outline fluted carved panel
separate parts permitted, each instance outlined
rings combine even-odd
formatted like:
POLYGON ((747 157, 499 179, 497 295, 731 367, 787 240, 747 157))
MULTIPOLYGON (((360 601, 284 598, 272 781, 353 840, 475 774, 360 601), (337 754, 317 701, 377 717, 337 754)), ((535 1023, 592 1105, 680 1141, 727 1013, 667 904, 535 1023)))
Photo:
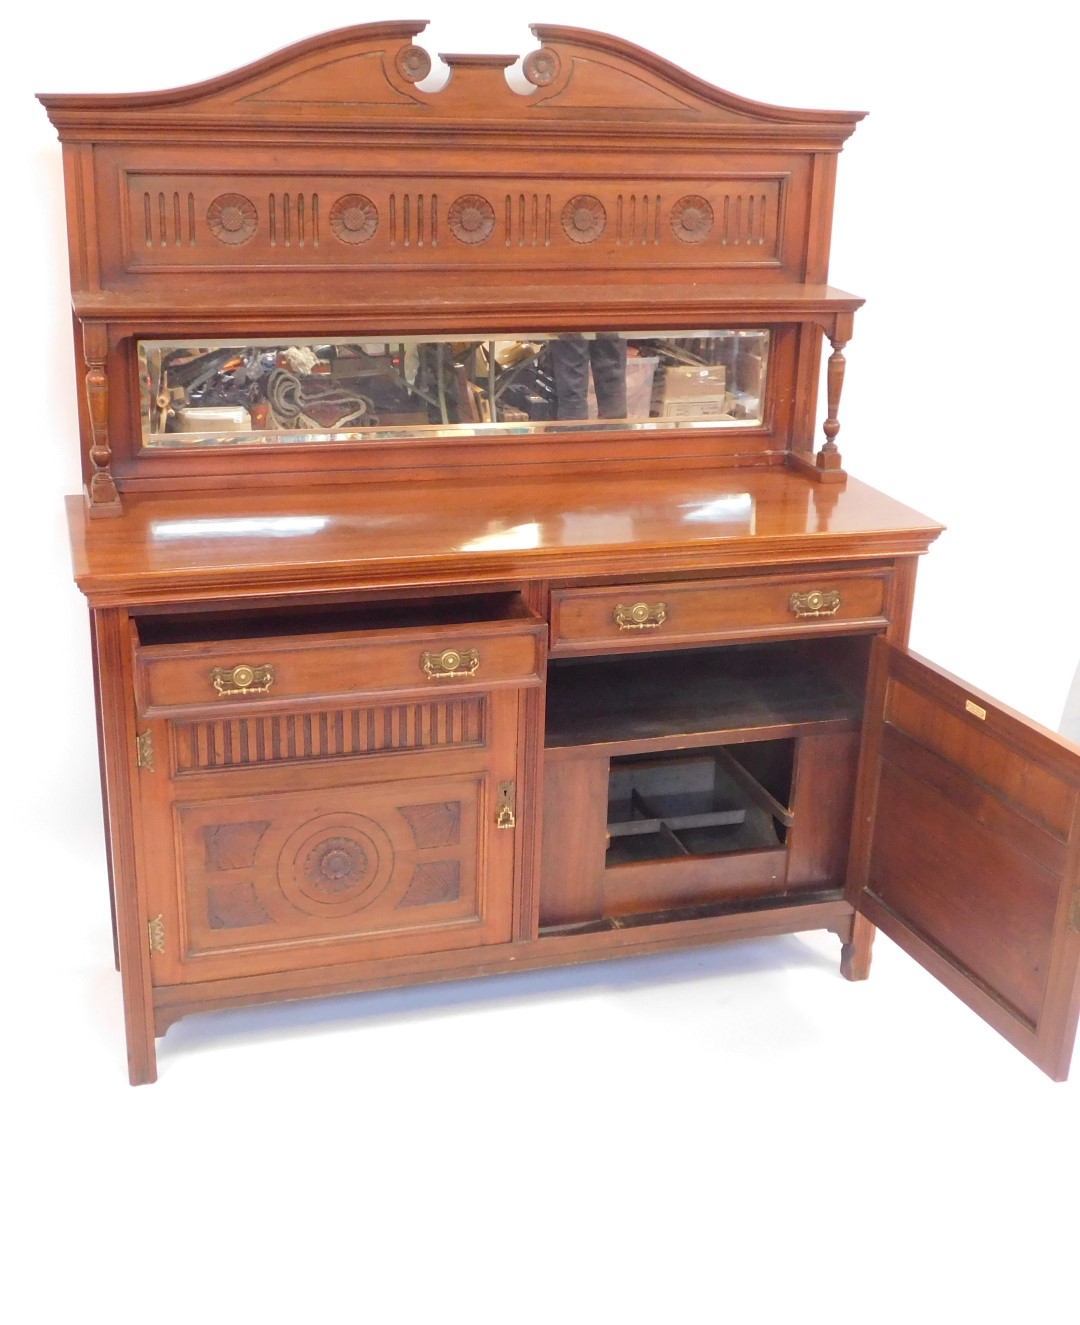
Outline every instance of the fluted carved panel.
POLYGON ((207 920, 211 930, 242 928, 272 924, 273 918, 259 900, 253 883, 249 881, 210 884, 207 890, 207 920))
POLYGON ((320 198, 317 192, 289 191, 269 192, 267 206, 267 231, 270 248, 318 248, 320 244, 320 198))
POLYGON ((397 807, 400 813, 409 824, 417 847, 424 848, 458 844, 460 831, 461 809, 460 801, 397 807))
POLYGON ((196 241, 195 203, 194 193, 189 191, 182 194, 174 189, 170 194, 160 190, 155 194, 146 191, 143 196, 143 229, 145 246, 149 248, 187 245, 194 248, 196 241))
POLYGON ((208 825, 203 829, 207 868, 216 871, 246 868, 253 864, 259 843, 269 824, 268 820, 208 825))
POLYGON ((518 263, 565 268, 567 263, 633 265, 645 262, 676 267, 704 259, 727 266, 778 264, 782 245, 784 176, 716 180, 538 181, 498 177, 390 177, 380 173, 311 177, 236 172, 227 179, 133 171, 128 177, 128 270, 251 269, 277 265, 343 269, 412 263, 434 267, 490 267, 518 263))
POLYGON ((177 774, 255 765, 335 759, 427 749, 482 746, 485 739, 485 699, 478 696, 442 700, 303 713, 286 713, 174 724, 173 733, 174 767, 177 774))
POLYGON ((457 860, 419 863, 404 896, 399 904, 399 908, 434 905, 457 900, 460 892, 460 867, 457 860))

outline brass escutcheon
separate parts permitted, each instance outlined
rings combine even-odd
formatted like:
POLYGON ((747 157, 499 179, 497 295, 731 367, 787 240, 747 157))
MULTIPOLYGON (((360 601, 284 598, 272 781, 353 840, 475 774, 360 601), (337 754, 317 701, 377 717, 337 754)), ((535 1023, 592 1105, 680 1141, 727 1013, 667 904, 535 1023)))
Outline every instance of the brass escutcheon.
POLYGON ((499 782, 497 789, 497 804, 496 825, 497 829, 512 829, 516 827, 515 803, 515 783, 511 781, 499 782))
POLYGON ((816 617, 830 617, 836 615, 841 605, 840 593, 835 590, 814 590, 806 592, 793 592, 789 600, 789 608, 797 618, 816 617))

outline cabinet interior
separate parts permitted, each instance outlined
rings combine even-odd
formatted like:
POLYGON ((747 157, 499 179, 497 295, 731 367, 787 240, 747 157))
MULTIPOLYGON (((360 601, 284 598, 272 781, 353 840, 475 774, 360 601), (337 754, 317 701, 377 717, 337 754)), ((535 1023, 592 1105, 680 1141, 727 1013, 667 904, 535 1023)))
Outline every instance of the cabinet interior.
POLYGON ((564 758, 585 747, 608 748, 621 753, 708 743, 714 737, 722 743, 808 726, 844 727, 858 722, 864 701, 869 637, 834 638, 555 660, 549 664, 545 742, 549 759, 564 758))
POLYGON ((608 802, 606 869, 637 861, 705 856, 729 852, 782 846, 792 815, 786 803, 790 796, 794 758, 794 741, 781 741, 734 747, 736 754, 721 746, 661 755, 614 757, 610 762, 608 802), (750 770, 756 765, 761 777, 750 770))
POLYGON ((540 934, 675 920, 745 904, 838 892, 843 883, 867 665, 867 637, 821 639, 552 662, 549 668, 544 839, 540 910, 540 934))
POLYGON ((404 629, 424 630, 500 621, 517 622, 534 618, 532 613, 517 592, 436 596, 399 596, 392 599, 251 607, 227 611, 181 612, 134 617, 138 641, 143 646, 199 644, 223 641, 344 634, 404 629))

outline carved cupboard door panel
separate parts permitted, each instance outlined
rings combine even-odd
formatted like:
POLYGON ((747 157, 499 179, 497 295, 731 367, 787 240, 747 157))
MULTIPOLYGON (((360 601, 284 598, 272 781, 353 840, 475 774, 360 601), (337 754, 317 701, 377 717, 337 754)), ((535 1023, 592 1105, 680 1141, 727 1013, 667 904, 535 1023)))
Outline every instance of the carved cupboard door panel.
POLYGON ((1080 750, 918 658, 879 639, 874 644, 848 891, 854 905, 1049 1075, 1062 1080, 1067 1074, 1080 1011, 1080 750))
POLYGON ((154 983, 171 984, 504 942, 511 938, 515 848, 514 814, 501 813, 516 778, 516 737, 518 690, 371 706, 334 712, 153 723, 155 742, 169 764, 142 774, 142 859, 151 917, 160 919, 152 962, 154 983))

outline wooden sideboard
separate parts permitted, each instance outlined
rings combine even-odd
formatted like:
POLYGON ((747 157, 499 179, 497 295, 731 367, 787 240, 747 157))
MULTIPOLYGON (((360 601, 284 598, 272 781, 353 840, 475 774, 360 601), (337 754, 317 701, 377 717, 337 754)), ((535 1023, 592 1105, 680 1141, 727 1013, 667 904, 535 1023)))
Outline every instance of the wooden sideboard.
POLYGON ((1066 1076, 1080 1008, 1080 751, 905 650, 918 560, 941 526, 846 475, 838 447, 845 349, 860 300, 826 284, 836 156, 861 115, 769 107, 716 89, 647 52, 606 35, 542 25, 516 90, 505 76, 515 57, 447 56, 449 84, 428 93, 420 23, 382 23, 327 34, 195 87, 135 96, 42 96, 64 146, 85 493, 68 501, 75 576, 90 605, 112 904, 133 1084, 155 1080, 155 1039, 186 1012, 613 957, 738 938, 827 928, 839 936, 843 974, 865 979, 877 925, 1052 1077, 1066 1076))

